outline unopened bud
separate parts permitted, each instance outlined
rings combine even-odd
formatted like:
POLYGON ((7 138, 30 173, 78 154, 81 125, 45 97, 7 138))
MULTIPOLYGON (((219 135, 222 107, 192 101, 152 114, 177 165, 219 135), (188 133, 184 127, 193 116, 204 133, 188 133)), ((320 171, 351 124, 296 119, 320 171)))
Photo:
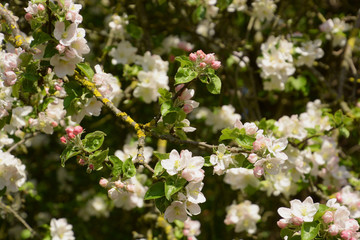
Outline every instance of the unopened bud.
POLYGON ((124 188, 125 184, 124 186, 124 183, 119 180, 117 180, 116 182, 115 180, 115 185, 116 187, 121 189, 124 188))
POLYGON ((61 142, 65 144, 66 144, 67 140, 66 140, 65 136, 62 136, 60 139, 61 142))
POLYGON ((128 184, 127 186, 126 184, 126 189, 128 192, 132 192, 132 194, 135 190, 135 186, 132 184, 128 184))
POLYGON ((334 218, 333 220, 333 212, 329 211, 326 211, 322 217, 323 221, 328 224, 329 223, 333 222, 334 218))
POLYGON ((28 13, 25 14, 25 18, 28 22, 29 21, 32 19, 32 14, 28 13))
POLYGON ((44 5, 42 4, 38 4, 37 8, 39 12, 40 11, 44 11, 45 9, 44 5))
POLYGON ((278 227, 282 229, 287 227, 288 226, 288 222, 284 219, 280 219, 277 223, 278 227))
POLYGON ((205 62, 201 62, 199 65, 200 68, 205 68, 206 67, 206 63, 205 62))
POLYGON ((197 60, 197 55, 194 53, 190 53, 189 55, 189 59, 194 62, 197 60))
POLYGON ((101 178, 99 182, 99 185, 104 188, 106 188, 108 184, 109 181, 107 179, 103 178, 101 178))
POLYGON ((85 161, 84 159, 80 158, 78 161, 79 165, 84 166, 86 162, 85 161))
POLYGON ((75 134, 70 132, 68 135, 70 139, 71 139, 75 138, 75 134))
POLYGON ((51 123, 52 127, 54 127, 54 128, 58 126, 58 123, 54 121, 52 122, 51 123))
POLYGON ((215 70, 216 70, 221 67, 221 62, 219 61, 214 61, 211 63, 211 67, 215 70))
POLYGON ((66 48, 64 45, 60 44, 59 43, 56 47, 56 48, 61 55, 62 52, 63 54, 66 48))
POLYGON ((80 126, 75 126, 73 132, 76 136, 77 135, 83 132, 83 128, 80 126))

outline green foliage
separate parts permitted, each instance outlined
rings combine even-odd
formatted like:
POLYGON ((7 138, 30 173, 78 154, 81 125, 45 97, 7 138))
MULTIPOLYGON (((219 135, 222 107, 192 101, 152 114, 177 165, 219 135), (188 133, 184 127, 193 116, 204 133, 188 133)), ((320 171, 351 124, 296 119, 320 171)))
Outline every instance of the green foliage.
POLYGON ((114 177, 118 177, 122 174, 122 170, 123 162, 117 157, 113 155, 112 155, 108 157, 110 162, 111 162, 112 165, 108 164, 108 165, 111 169, 112 170, 112 174, 114 177))
POLYGON ((97 150, 102 146, 104 139, 104 137, 107 135, 101 131, 96 131, 86 135, 84 139, 82 141, 83 147, 84 145, 84 150, 88 152, 93 152, 97 150))
POLYGON ((136 169, 131 157, 126 160, 125 161, 122 166, 123 177, 126 179, 135 176, 136 172, 136 169))
POLYGON ((167 200, 170 200, 172 195, 173 195, 179 191, 184 187, 187 182, 186 180, 176 175, 175 175, 167 178, 165 184, 165 196, 167 200))
POLYGON ((198 75, 198 73, 190 68, 180 67, 177 72, 175 76, 175 84, 181 84, 189 82, 196 78, 198 75))
POLYGON ((68 145, 63 151, 61 155, 60 154, 61 163, 62 167, 65 167, 65 164, 67 160, 75 156, 76 156, 82 152, 76 147, 72 145, 68 145))
POLYGON ((157 182, 152 185, 145 194, 144 199, 144 200, 148 200, 157 199, 162 197, 165 196, 165 187, 164 182, 160 181, 162 182, 157 182))
POLYGON ((94 75, 94 71, 92 69, 89 64, 85 63, 78 63, 77 66, 86 77, 90 80, 92 79, 94 75))
POLYGON ((311 240, 315 238, 319 232, 321 223, 317 222, 305 222, 302 224, 301 233, 301 240, 311 240))

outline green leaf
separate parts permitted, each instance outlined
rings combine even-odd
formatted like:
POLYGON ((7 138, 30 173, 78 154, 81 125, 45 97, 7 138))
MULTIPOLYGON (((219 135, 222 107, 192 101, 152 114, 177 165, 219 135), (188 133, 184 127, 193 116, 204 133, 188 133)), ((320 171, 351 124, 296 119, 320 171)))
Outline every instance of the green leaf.
POLYGON ((64 150, 60 156, 61 162, 62 167, 65 167, 65 162, 72 157, 73 157, 79 154, 80 153, 82 152, 79 150, 74 146, 72 146, 68 145, 64 150))
POLYGON ((157 0, 159 5, 160 5, 164 4, 167 0, 157 0))
POLYGON ((318 222, 304 222, 301 229, 301 240, 310 240, 314 239, 317 235, 319 231, 320 227, 320 223, 318 222))
POLYGON ((293 236, 294 232, 294 231, 287 228, 285 228, 281 230, 280 233, 281 238, 284 239, 287 235, 289 238, 293 236))
POLYGON ((56 44, 52 42, 51 42, 48 44, 47 45, 45 49, 43 58, 50 58, 59 52, 58 51, 56 48, 56 44))
POLYGON ((33 36, 34 40, 30 43, 30 47, 34 47, 43 43, 47 42, 47 41, 52 39, 52 37, 48 34, 40 30, 39 31, 35 31, 33 34, 33 36))
POLYGON ((165 184, 165 195, 166 199, 170 200, 172 195, 176 193, 182 189, 188 181, 183 178, 180 178, 176 175, 175 175, 167 178, 165 184))
POLYGON ((256 139, 255 137, 251 137, 245 134, 246 135, 241 135, 236 139, 234 140, 237 142, 239 146, 246 149, 251 150, 253 149, 253 141, 254 143, 256 139))
POLYGON ((188 67, 193 67, 194 65, 194 64, 191 60, 190 61, 188 56, 178 56, 174 58, 176 59, 175 60, 179 62, 180 62, 181 66, 181 68, 188 67))
POLYGON ((193 11, 192 15, 192 19, 194 23, 196 23, 205 18, 206 10, 206 8, 202 5, 199 6, 193 11))
POLYGON ((170 110, 172 106, 172 102, 171 100, 169 101, 163 102, 161 106, 161 115, 164 115, 162 116, 166 115, 169 110, 169 108, 170 110))
POLYGON ((200 81, 206 84, 208 84, 209 83, 208 78, 209 77, 205 74, 203 74, 199 76, 200 81))
POLYGON ((350 135, 350 133, 348 129, 343 126, 339 128, 339 130, 340 134, 346 138, 348 138, 350 135))
POLYGON ((208 74, 209 78, 209 83, 206 85, 209 92, 213 94, 220 94, 221 90, 221 81, 219 77, 215 74, 208 74))
POLYGON ((163 198, 155 199, 155 205, 161 213, 164 213, 166 209, 171 203, 172 202, 168 201, 165 197, 161 197, 163 198))
POLYGON ((314 217, 314 221, 315 221, 321 218, 325 212, 330 208, 328 207, 327 206, 323 204, 319 204, 319 208, 314 217))
POLYGON ((161 161, 158 161, 154 168, 154 177, 161 175, 165 170, 162 166, 161 163, 161 161))
POLYGON ((164 187, 164 182, 160 181, 162 182, 158 182, 152 185, 145 194, 144 199, 145 200, 157 199, 162 197, 165 196, 164 187))
POLYGON ((122 174, 122 170, 123 162, 117 157, 113 155, 111 155, 110 157, 109 155, 109 160, 112 164, 112 175, 115 177, 117 177, 121 175, 122 174))
POLYGON ((189 68, 184 68, 180 67, 177 72, 175 76, 175 84, 179 84, 186 83, 191 81, 197 77, 197 72, 189 68))
POLYGON ((95 132, 87 134, 83 140, 82 141, 82 142, 84 146, 84 150, 88 152, 92 152, 97 150, 98 149, 102 146, 104 140, 104 136, 106 136, 106 134, 104 132, 100 131, 95 131, 95 132))
POLYGON ((226 128, 221 131, 222 135, 220 136, 219 141, 228 140, 234 140, 240 136, 241 134, 240 129, 236 128, 231 128, 233 129, 227 128, 226 128))
POLYGON ((237 167, 243 167, 243 163, 245 162, 246 158, 243 154, 238 154, 234 156, 234 165, 237 167))
POLYGON ((134 176, 135 176, 136 172, 136 169, 131 157, 129 158, 124 162, 122 167, 123 173, 124 178, 130 178, 134 176))
POLYGON ((126 28, 127 32, 131 35, 130 36, 136 39, 140 39, 142 37, 143 33, 143 32, 142 28, 131 23, 127 25, 126 24, 126 28))
POLYGON ((167 89, 161 88, 157 91, 160 93, 159 102, 161 104, 163 104, 165 102, 171 101, 172 95, 167 89))
POLYGON ((94 165, 94 169, 97 170, 101 170, 103 166, 103 162, 104 162, 108 155, 109 150, 107 149, 103 151, 101 150, 97 151, 91 155, 90 154, 89 161, 94 165))
POLYGON ((210 156, 205 156, 204 159, 205 159, 204 166, 207 167, 211 167, 214 165, 212 164, 211 164, 210 160, 210 156))
POLYGON ((154 150, 153 155, 159 159, 160 160, 169 159, 169 155, 171 154, 167 153, 162 153, 155 151, 154 150))
POLYGON ((90 80, 92 79, 94 75, 94 71, 92 69, 89 64, 85 63, 78 63, 77 66, 81 71, 81 72, 85 74, 86 77, 90 80))

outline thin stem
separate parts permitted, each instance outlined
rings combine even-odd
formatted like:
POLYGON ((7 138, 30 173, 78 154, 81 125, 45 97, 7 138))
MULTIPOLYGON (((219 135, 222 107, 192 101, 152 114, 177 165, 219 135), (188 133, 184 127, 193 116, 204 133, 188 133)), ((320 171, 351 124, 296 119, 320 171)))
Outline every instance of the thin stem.
POLYGON ((15 150, 18 146, 22 144, 27 140, 34 137, 40 133, 36 132, 34 133, 33 133, 30 135, 23 138, 23 139, 16 143, 7 150, 6 152, 10 153, 11 151, 15 150))
POLYGON ((26 228, 30 231, 32 235, 37 235, 36 231, 32 228, 31 227, 18 213, 9 206, 4 204, 0 199, 0 207, 4 209, 6 211, 14 215, 26 228))

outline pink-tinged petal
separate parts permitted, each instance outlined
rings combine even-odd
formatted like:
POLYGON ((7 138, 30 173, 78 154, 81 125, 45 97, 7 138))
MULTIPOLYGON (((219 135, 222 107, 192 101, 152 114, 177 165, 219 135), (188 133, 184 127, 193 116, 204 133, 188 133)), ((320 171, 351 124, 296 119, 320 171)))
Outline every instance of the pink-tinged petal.
POLYGON ((66 23, 62 22, 59 21, 55 23, 55 26, 54 35, 57 40, 60 40, 62 37, 62 35, 65 31, 65 24, 66 23))
POLYGON ((198 204, 190 203, 192 202, 187 202, 186 205, 187 208, 192 215, 197 215, 201 213, 201 209, 199 205, 198 204))

